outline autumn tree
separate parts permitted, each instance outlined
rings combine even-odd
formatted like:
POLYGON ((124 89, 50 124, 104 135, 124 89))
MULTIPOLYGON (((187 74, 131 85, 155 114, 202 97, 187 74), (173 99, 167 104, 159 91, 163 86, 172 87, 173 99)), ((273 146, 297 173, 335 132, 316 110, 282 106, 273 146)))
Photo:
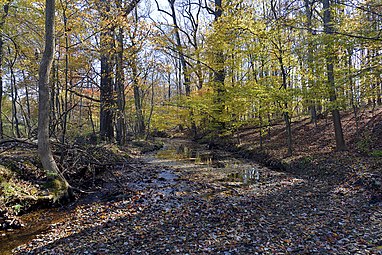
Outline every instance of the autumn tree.
POLYGON ((100 41, 100 58, 101 66, 100 72, 101 76, 100 83, 100 135, 102 140, 112 141, 114 137, 113 112, 114 105, 113 90, 113 58, 114 36, 114 28, 111 22, 111 3, 108 1, 101 1, 100 4, 101 26, 100 41))
POLYGON ((55 191, 58 198, 67 196, 70 192, 68 183, 56 164, 51 148, 49 137, 49 93, 49 78, 53 60, 54 48, 55 43, 54 42, 55 34, 54 36, 55 0, 46 0, 45 9, 45 47, 39 70, 39 80, 38 84, 39 94, 39 105, 38 109, 39 113, 38 130, 38 151, 42 164, 48 175, 55 185, 55 191))
MULTIPOLYGON (((333 43, 334 42, 328 41, 326 48, 326 62, 327 80, 329 88, 330 100, 333 105, 331 110, 333 121, 335 134, 336 148, 339 152, 346 149, 345 141, 343 135, 340 112, 338 111, 337 99, 335 82, 334 71, 333 43)), ((333 35, 333 21, 331 15, 331 6, 329 0, 323 0, 324 20, 323 18, 325 34, 328 35, 329 41, 333 35)))

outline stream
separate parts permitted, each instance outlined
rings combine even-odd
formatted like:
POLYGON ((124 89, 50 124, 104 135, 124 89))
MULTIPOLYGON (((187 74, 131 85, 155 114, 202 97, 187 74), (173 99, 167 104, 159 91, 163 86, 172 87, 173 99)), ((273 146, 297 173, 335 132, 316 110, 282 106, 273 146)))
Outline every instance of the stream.
POLYGON ((324 180, 316 179, 311 180, 301 176, 262 167, 251 161, 234 157, 233 154, 220 150, 209 150, 206 146, 183 139, 161 139, 164 144, 162 149, 131 160, 124 165, 117 165, 99 176, 103 180, 94 192, 61 209, 40 210, 20 217, 26 226, 22 229, 1 233, 0 248, 1 254, 11 254, 12 249, 15 254, 223 254, 227 255, 246 254, 381 254, 381 215, 380 208, 367 203, 367 194, 362 189, 342 185, 334 186, 324 180))
POLYGON ((233 157, 231 153, 219 150, 211 150, 207 149, 206 145, 196 143, 188 140, 180 139, 165 139, 163 148, 156 152, 144 157, 144 162, 151 164, 159 165, 165 168, 167 167, 175 170, 175 172, 169 172, 173 174, 183 175, 192 173, 210 176, 214 176, 214 181, 229 183, 239 186, 244 186, 254 184, 260 181, 261 172, 265 169, 259 165, 244 159, 238 159, 233 157))
POLYGON ((367 193, 358 188, 349 189, 349 193, 343 193, 346 187, 341 185, 334 187, 329 183, 319 179, 309 180, 304 177, 262 167, 251 161, 234 157, 231 153, 215 149, 210 151, 206 146, 182 139, 163 139, 164 147, 158 151, 142 155, 137 159, 131 159, 123 165, 116 165, 99 175, 102 181, 94 192, 61 209, 42 210, 22 216, 25 227, 11 232, 2 232, 0 244, 1 254, 34 254, 255 254, 380 254, 381 213, 378 207, 367 204, 367 193))
MULTIPOLYGON (((153 203, 153 199, 164 201, 161 205, 167 211, 182 206, 182 199, 192 198, 195 189, 190 188, 191 182, 204 186, 202 197, 209 199, 220 193, 255 184, 261 179, 261 167, 252 163, 246 161, 233 158, 231 154, 222 151, 214 150, 215 151, 208 150, 206 146, 182 139, 161 139, 164 144, 163 148, 158 151, 151 153, 142 155, 140 160, 155 170, 157 174, 141 178, 141 181, 130 182, 126 184, 127 189, 136 192, 146 192, 148 198, 142 200, 142 206, 148 206, 153 203), (216 183, 211 185, 206 183, 216 183), (216 188, 218 186, 224 188, 216 188), (229 189, 223 187, 230 187, 229 189)), ((70 209, 46 209, 40 210, 20 216, 20 220, 26 225, 20 229, 4 231, 0 231, 0 255, 10 254, 12 249, 21 245, 29 242, 48 232, 57 223, 66 221, 68 216, 72 213, 73 205, 70 209)), ((90 195, 75 202, 75 204, 92 203, 100 199, 114 189, 113 193, 120 188, 111 183, 104 183, 104 187, 100 190, 98 195, 90 195)))
POLYGON ((42 209, 20 216, 19 218, 24 224, 23 228, 17 229, 11 229, 4 231, 0 231, 0 255, 11 254, 11 250, 16 247, 32 240, 38 235, 48 232, 52 225, 58 222, 65 220, 68 212, 55 208, 51 209, 42 209))

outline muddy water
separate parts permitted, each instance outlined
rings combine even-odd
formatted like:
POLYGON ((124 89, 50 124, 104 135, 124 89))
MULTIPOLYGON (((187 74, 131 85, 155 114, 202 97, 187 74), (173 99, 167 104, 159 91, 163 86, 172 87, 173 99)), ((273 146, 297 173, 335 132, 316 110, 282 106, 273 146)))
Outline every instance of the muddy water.
POLYGON ((11 254, 12 249, 18 246, 26 243, 30 241, 35 238, 39 234, 41 234, 49 230, 52 224, 65 220, 68 213, 58 209, 43 209, 45 210, 40 210, 21 216, 20 219, 25 225, 23 228, 14 230, 0 231, 0 255, 4 255, 11 254))

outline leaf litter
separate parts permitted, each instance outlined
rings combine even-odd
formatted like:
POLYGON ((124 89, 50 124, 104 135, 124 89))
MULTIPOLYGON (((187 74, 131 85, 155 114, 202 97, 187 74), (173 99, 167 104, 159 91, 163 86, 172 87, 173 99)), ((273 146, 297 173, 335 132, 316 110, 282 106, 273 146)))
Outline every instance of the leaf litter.
POLYGON ((222 254, 226 255, 235 254, 382 254, 382 208, 380 204, 370 204, 367 191, 356 185, 333 184, 321 179, 307 178, 265 168, 227 154, 216 157, 227 159, 242 167, 256 167, 260 173, 260 180, 244 185, 240 178, 227 178, 236 175, 237 167, 224 163, 225 167, 218 168, 210 164, 197 161, 159 158, 152 154, 145 155, 143 160, 131 161, 120 167, 111 168, 104 176, 104 184, 97 192, 82 199, 71 206, 65 218, 60 221, 50 224, 49 229, 29 242, 14 249, 13 254, 222 254))

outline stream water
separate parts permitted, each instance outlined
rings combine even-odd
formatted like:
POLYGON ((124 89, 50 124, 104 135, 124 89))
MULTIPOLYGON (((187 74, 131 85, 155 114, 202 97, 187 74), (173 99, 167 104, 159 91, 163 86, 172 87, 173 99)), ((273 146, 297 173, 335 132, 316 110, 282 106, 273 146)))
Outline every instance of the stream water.
POLYGON ((0 255, 4 255, 11 254, 11 250, 16 247, 32 240, 38 235, 48 231, 51 227, 51 226, 57 222, 64 221, 67 215, 67 212, 57 209, 43 209, 20 216, 20 220, 26 225, 23 228, 14 230, 0 231, 0 255))
POLYGON ((152 164, 156 164, 169 167, 174 167, 180 171, 190 169, 201 172, 207 172, 217 177, 219 181, 224 182, 236 183, 238 185, 248 185, 257 183, 261 177, 261 167, 251 162, 241 159, 234 158, 231 154, 224 151, 207 149, 205 145, 200 144, 186 140, 180 139, 165 139, 163 148, 151 156, 145 158, 145 161, 152 164))

